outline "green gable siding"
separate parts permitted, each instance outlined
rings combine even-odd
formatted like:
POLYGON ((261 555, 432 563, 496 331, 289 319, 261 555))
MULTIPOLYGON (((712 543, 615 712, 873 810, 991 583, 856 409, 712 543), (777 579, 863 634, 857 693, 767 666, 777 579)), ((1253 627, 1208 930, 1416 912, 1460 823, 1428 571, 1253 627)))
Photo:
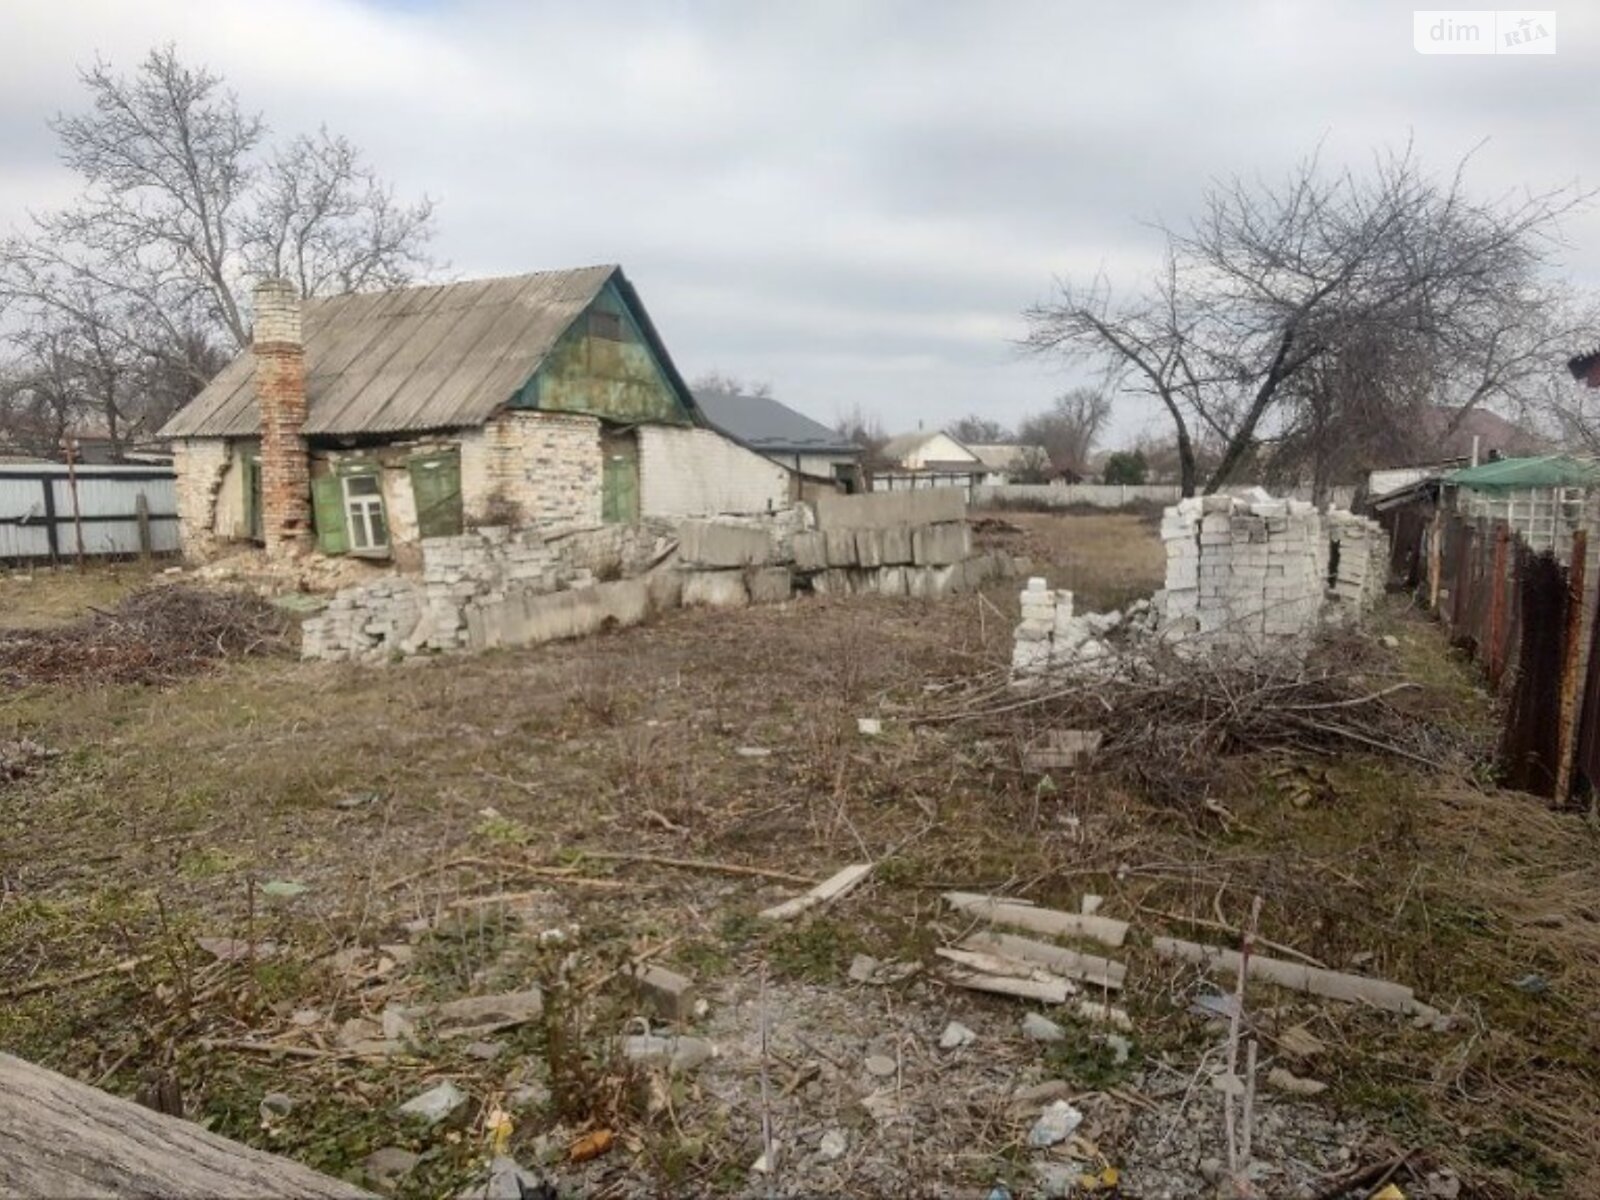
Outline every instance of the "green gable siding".
POLYGON ((590 415, 620 422, 660 422, 690 425, 691 418, 614 284, 608 282, 586 311, 578 317, 558 341, 534 376, 512 402, 512 407, 590 415), (591 314, 598 312, 615 318, 613 336, 600 336, 591 328, 591 314))

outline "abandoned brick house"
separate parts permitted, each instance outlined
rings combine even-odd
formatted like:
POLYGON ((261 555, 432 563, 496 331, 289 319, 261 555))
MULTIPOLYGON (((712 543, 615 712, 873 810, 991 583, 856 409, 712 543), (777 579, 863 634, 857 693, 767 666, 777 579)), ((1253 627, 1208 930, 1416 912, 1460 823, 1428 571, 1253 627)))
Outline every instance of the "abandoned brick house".
POLYGON ((708 427, 629 280, 618 266, 597 267, 300 301, 289 284, 269 280, 256 288, 254 341, 162 430, 172 441, 185 554, 205 559, 231 543, 260 542, 271 555, 317 552, 415 560, 420 538, 460 533, 465 526, 505 523, 553 530, 720 513, 767 513, 793 503, 800 487, 794 473, 708 427))

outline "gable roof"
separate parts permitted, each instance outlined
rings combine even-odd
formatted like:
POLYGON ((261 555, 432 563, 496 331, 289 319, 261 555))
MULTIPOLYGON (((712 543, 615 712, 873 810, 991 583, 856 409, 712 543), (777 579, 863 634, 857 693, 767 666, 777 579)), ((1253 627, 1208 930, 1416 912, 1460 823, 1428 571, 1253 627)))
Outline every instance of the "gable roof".
POLYGON ((903 460, 928 443, 940 438, 946 439, 970 456, 970 461, 937 460, 929 465, 942 467, 949 466, 968 466, 978 462, 977 458, 966 445, 945 431, 933 430, 898 435, 887 440, 880 451, 886 459, 903 460))
MULTIPOLYGON (((613 279, 671 383, 692 407, 692 400, 631 284, 617 265, 574 269, 307 300, 302 305, 306 362, 307 434, 342 435, 458 428, 482 424, 513 396, 538 369, 561 335, 613 279)), ((160 433, 166 438, 251 436, 260 432, 252 356, 246 348, 167 424, 160 433)))
POLYGON ((1421 413, 1419 434, 1427 442, 1430 453, 1435 459, 1468 458, 1472 453, 1474 436, 1478 439, 1477 449, 1481 460, 1494 450, 1507 457, 1547 455, 1553 448, 1549 441, 1491 410, 1479 407, 1467 412, 1453 431, 1446 433, 1458 412, 1452 406, 1432 405, 1421 413))
POLYGON ((710 425, 718 431, 751 449, 766 453, 860 455, 863 449, 841 434, 768 397, 709 390, 696 393, 695 400, 710 425))

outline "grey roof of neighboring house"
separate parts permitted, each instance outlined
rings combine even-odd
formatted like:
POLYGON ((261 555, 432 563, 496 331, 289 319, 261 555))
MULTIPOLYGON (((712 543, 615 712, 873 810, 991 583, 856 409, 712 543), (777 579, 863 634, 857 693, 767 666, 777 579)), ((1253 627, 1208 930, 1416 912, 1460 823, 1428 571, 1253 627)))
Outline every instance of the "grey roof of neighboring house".
POLYGON ((860 455, 863 449, 842 435, 771 398, 708 390, 695 393, 695 400, 710 425, 718 431, 751 449, 770 454, 860 455))
MULTIPOLYGON (((600 266, 307 300, 303 305, 308 411, 306 434, 338 435, 457 428, 482 424, 526 383, 564 332, 612 278, 633 309, 644 334, 675 387, 690 397, 630 283, 617 265, 600 266)), ((165 425, 162 438, 251 436, 260 430, 249 350, 240 353, 204 390, 165 425)))

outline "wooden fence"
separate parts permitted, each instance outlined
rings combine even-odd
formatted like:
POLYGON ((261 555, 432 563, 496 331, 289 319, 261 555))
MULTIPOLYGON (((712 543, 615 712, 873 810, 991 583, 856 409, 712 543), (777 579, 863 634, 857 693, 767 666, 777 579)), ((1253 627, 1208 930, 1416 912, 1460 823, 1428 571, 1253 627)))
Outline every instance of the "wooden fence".
POLYGON ((1394 576, 1412 585, 1448 630, 1453 644, 1467 651, 1483 669, 1489 689, 1504 701, 1505 712, 1501 746, 1506 785, 1566 802, 1582 788, 1594 792, 1600 781, 1600 654, 1595 653, 1594 595, 1596 578, 1590 562, 1587 529, 1580 527, 1560 535, 1566 544, 1537 550, 1505 520, 1476 519, 1443 510, 1426 523, 1398 514, 1392 522, 1394 576))

